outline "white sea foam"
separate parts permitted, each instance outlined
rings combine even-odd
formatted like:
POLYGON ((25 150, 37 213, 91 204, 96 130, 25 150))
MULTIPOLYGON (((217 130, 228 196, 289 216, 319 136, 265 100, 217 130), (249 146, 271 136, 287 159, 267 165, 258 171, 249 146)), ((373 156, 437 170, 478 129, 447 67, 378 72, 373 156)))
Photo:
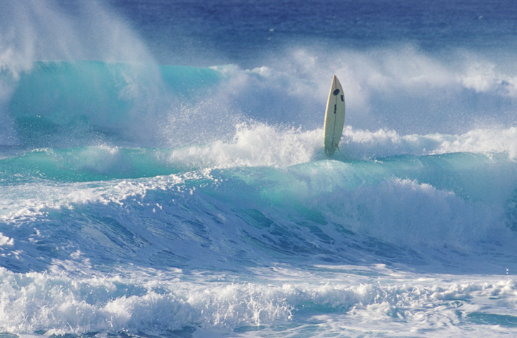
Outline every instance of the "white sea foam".
POLYGON ((453 332, 460 334, 473 331, 483 333, 485 327, 476 325, 475 319, 484 315, 491 330, 508 333, 513 332, 513 325, 506 326, 504 321, 513 320, 517 295, 515 280, 491 276, 482 278, 446 275, 423 276, 397 272, 382 268, 363 268, 363 273, 382 273, 374 284, 354 267, 330 267, 320 266, 309 272, 293 269, 285 269, 260 273, 264 281, 241 282, 219 281, 216 273, 212 282, 205 282, 205 276, 188 277, 177 271, 165 279, 154 273, 136 274, 131 278, 100 276, 90 278, 42 273, 16 274, 1 268, 0 281, 3 293, 0 303, 0 328, 4 331, 20 334, 51 328, 47 334, 100 332, 104 334, 121 330, 131 333, 162 334, 168 330, 180 330, 186 327, 192 327, 201 334, 207 330, 225 335, 238 335, 239 330, 252 328, 258 337, 271 334, 270 325, 277 324, 275 331, 281 334, 303 332, 305 327, 312 325, 326 332, 347 332, 354 335, 375 331, 379 333, 397 331, 403 334, 423 334, 436 337, 453 332))
POLYGON ((217 141, 206 145, 185 147, 173 150, 169 158, 171 162, 186 165, 193 167, 211 168, 252 167, 263 166, 283 167, 311 161, 321 146, 318 141, 322 130, 302 132, 298 129, 280 129, 264 124, 256 124, 252 125, 238 124, 234 136, 229 142, 217 141))
POLYGON ((3 235, 4 234, 0 233, 0 246, 9 245, 7 246, 12 246, 14 242, 14 239, 3 235))
POLYGON ((434 134, 420 135, 416 134, 402 135, 393 130, 380 129, 376 131, 362 130, 355 130, 349 126, 344 129, 344 141, 345 153, 352 158, 359 157, 379 157, 395 155, 431 155, 461 152, 468 152, 488 155, 498 153, 504 153, 513 159, 517 158, 517 128, 474 129, 463 134, 452 135, 448 134, 434 134))
POLYGON ((79 205, 91 203, 97 203, 105 205, 112 203, 121 205, 130 197, 145 197, 147 190, 164 189, 171 188, 184 182, 185 178, 194 180, 205 175, 193 173, 179 176, 159 177, 142 182, 130 180, 120 180, 114 183, 81 183, 56 185, 43 183, 3 188, 0 206, 0 219, 6 222, 15 222, 25 219, 46 215, 49 210, 56 209, 73 209, 75 205, 79 205))
MULTIPOLYGON (((38 149, 31 152, 35 155, 38 153, 52 161, 58 168, 65 164, 73 171, 103 175, 130 173, 137 162, 147 161, 184 170, 245 167, 279 167, 283 168, 308 162, 327 159, 323 154, 322 129, 306 130, 290 127, 269 125, 263 123, 251 122, 237 124, 234 128, 233 136, 210 142, 166 149, 136 149, 123 152, 124 148, 103 145, 57 151, 50 149, 38 149)), ((334 158, 341 161, 379 159, 386 157, 403 155, 422 156, 459 153, 481 154, 489 157, 498 154, 513 160, 517 159, 517 128, 474 129, 463 134, 400 134, 393 130, 381 129, 375 131, 355 129, 347 125, 344 130, 339 150, 334 158)))
MULTIPOLYGON (((239 124, 232 139, 225 141, 217 141, 203 145, 189 146, 173 150, 169 158, 172 163, 185 165, 197 168, 220 168, 262 166, 285 167, 307 162, 324 159, 322 140, 323 129, 318 129, 306 131, 299 129, 280 127, 259 123, 252 124, 239 124)), ((462 152, 487 155, 500 154, 505 154, 512 159, 517 159, 517 128, 476 129, 462 134, 416 134, 402 135, 393 130, 381 129, 374 131, 355 129, 350 126, 346 126, 343 132, 343 136, 340 147, 341 151, 336 154, 336 158, 342 160, 368 159, 399 155, 410 155, 419 156, 445 154, 462 152)))
POLYGON ((393 130, 403 134, 462 133, 475 129, 504 125, 514 126, 517 120, 513 105, 516 98, 517 73, 513 66, 507 62, 465 52, 451 52, 444 57, 426 53, 412 46, 405 45, 364 51, 344 50, 320 53, 306 49, 290 50, 281 57, 264 61, 264 65, 250 70, 240 68, 234 65, 215 68, 228 78, 221 86, 217 102, 223 102, 234 111, 240 111, 260 122, 279 123, 290 123, 312 129, 319 127, 323 120, 323 110, 327 98, 329 84, 333 74, 337 75, 344 88, 347 106, 347 124, 356 129, 384 129, 393 130))

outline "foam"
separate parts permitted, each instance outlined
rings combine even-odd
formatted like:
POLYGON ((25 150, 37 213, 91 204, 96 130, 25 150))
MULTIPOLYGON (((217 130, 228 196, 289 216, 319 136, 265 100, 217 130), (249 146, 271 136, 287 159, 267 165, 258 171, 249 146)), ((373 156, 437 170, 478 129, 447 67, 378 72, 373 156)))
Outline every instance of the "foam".
MULTIPOLYGON (((509 315, 515 310, 516 284, 514 280, 491 276, 482 278, 446 275, 437 275, 418 278, 408 273, 395 273, 389 269, 366 268, 371 272, 384 272, 390 275, 379 277, 376 283, 368 282, 366 277, 344 267, 336 267, 330 279, 326 267, 319 267, 313 273, 295 269, 283 269, 284 274, 264 271, 269 278, 263 281, 241 282, 217 281, 218 275, 209 283, 192 275, 189 282, 181 280, 185 277, 180 270, 172 274, 173 280, 151 273, 136 273, 132 279, 106 276, 86 277, 34 273, 18 274, 1 269, 1 282, 4 295, 0 301, 0 327, 3 331, 18 334, 30 333, 42 329, 48 334, 82 334, 91 332, 112 333, 122 330, 131 334, 162 334, 168 330, 180 330, 192 326, 196 337, 206 330, 226 335, 255 327, 263 335, 273 330, 284 333, 301 333, 309 325, 315 325, 325 332, 377 332, 424 333, 428 336, 440 336, 447 332, 474 332, 478 335, 486 331, 468 320, 470 315, 480 313, 495 313, 500 316, 509 315), (303 279, 292 280, 286 276, 294 274, 303 274, 303 279), (496 294, 498 301, 489 301, 496 294), (328 279, 322 282, 322 275, 328 279)), ((513 332, 512 326, 498 327, 501 332, 513 332)))
POLYGON ((52 328, 47 334, 84 333, 95 331, 114 332, 122 330, 155 332, 162 333, 168 330, 180 329, 185 326, 192 325, 208 328, 220 327, 230 329, 245 324, 258 325, 262 322, 269 323, 276 319, 288 320, 290 316, 289 308, 282 298, 282 288, 270 288, 257 284, 232 284, 216 283, 209 290, 202 283, 197 285, 179 281, 141 282, 134 280, 125 280, 118 277, 104 277, 91 279, 51 276, 44 274, 31 273, 24 275, 13 274, 2 269, 2 289, 6 292, 1 305, 0 327, 8 332, 27 333, 43 329, 52 328))
MULTIPOLYGON (((172 150, 169 160, 175 164, 187 165, 194 168, 220 168, 265 166, 286 167, 325 158, 322 154, 322 129, 306 130, 256 123, 236 125, 233 139, 226 141, 221 140, 203 145, 188 146, 172 150)), ((480 154, 490 157, 498 153, 513 160, 517 157, 516 128, 475 129, 462 134, 416 134, 402 135, 393 130, 381 129, 374 131, 356 129, 347 125, 344 130, 339 152, 334 156, 339 160, 378 159, 391 156, 408 155, 420 156, 462 153, 480 154)))
POLYGON ((203 146, 191 146, 173 150, 170 156, 169 161, 197 168, 221 168, 266 166, 283 167, 311 161, 314 157, 316 152, 321 146, 317 140, 321 130, 302 132, 298 129, 290 128, 277 128, 264 124, 257 123, 252 125, 246 124, 240 124, 236 126, 234 136, 230 142, 217 141, 203 146))
POLYGON ((14 239, 3 235, 4 234, 0 233, 0 246, 9 245, 7 246, 12 246, 14 242, 14 239))
POLYGON ((322 124, 323 110, 328 93, 328 87, 333 74, 337 75, 345 91, 347 106, 347 123, 357 129, 367 129, 374 130, 383 128, 404 134, 419 133, 464 133, 470 130, 490 126, 515 125, 514 92, 516 74, 513 66, 503 59, 489 58, 483 55, 454 50, 440 55, 434 55, 409 45, 362 50, 344 49, 337 51, 324 50, 320 52, 304 48, 286 50, 282 56, 265 60, 263 66, 248 70, 235 67, 222 67, 216 68, 230 78, 222 90, 237 100, 237 106, 256 120, 275 124, 279 122, 298 124, 312 130, 322 124))
MULTIPOLYGON (((249 122, 235 125, 232 133, 224 138, 199 144, 157 149, 151 148, 130 148, 105 145, 59 149, 44 148, 31 151, 21 155, 8 149, 0 165, 4 170, 5 179, 12 181, 14 172, 19 174, 66 181, 148 177, 160 174, 172 174, 194 170, 248 167, 268 167, 283 168, 325 159, 322 142, 323 129, 305 130, 288 126, 249 122)), ((501 168, 509 165, 517 157, 516 128, 475 129, 462 134, 416 134, 402 135, 393 130, 381 129, 374 131, 356 129, 347 125, 344 130, 339 152, 333 158, 340 161, 369 160, 408 155, 422 157, 460 153, 483 155, 476 160, 481 162, 499 161, 501 168), (511 161, 503 165, 505 158, 511 161)), ((469 163, 477 161, 471 156, 469 163)))
POLYGON ((517 145, 515 141, 517 129, 513 127, 507 128, 477 129, 471 130, 463 134, 440 134, 436 133, 420 135, 416 134, 402 135, 393 130, 381 129, 376 131, 362 130, 356 130, 348 125, 343 132, 346 156, 352 158, 367 158, 397 155, 434 155, 464 152, 488 155, 501 153, 506 154, 512 159, 516 158, 517 145))

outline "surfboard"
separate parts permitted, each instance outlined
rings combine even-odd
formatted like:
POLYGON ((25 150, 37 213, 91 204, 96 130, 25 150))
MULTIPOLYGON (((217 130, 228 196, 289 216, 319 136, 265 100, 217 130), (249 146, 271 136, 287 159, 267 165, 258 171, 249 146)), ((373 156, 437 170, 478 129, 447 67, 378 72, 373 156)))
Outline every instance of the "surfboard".
POLYGON ((325 152, 328 156, 332 156, 338 148, 343 129, 345 117, 345 99, 342 87, 336 76, 334 74, 327 104, 324 125, 324 138, 325 152))

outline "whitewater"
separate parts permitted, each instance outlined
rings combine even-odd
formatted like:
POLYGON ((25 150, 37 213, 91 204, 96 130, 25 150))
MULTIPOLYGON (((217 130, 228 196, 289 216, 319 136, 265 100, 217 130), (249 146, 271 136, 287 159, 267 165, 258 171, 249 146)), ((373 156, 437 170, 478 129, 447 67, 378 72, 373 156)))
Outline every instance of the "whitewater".
POLYGON ((0 338, 149 337, 461 337, 513 336, 517 334, 517 127, 516 7, 505 2, 421 1, 255 1, 211 2, 150 0, 64 1, 8 0, 0 3, 0 338), (347 113, 340 148, 332 159, 324 156, 322 119, 332 75, 340 78, 346 95, 347 113))

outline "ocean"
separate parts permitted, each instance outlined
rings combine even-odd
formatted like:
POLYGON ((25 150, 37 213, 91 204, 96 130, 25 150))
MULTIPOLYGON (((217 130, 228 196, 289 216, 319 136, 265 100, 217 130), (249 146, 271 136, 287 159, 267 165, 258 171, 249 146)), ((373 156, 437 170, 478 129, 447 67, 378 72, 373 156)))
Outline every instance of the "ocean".
POLYGON ((503 0, 307 0, 94 0, 3 0, 0 4, 0 338, 373 337, 489 337, 517 335, 517 26, 517 4, 503 0), (347 111, 340 147, 333 158, 326 158, 323 145, 324 111, 333 74, 339 78, 345 92, 347 111))

